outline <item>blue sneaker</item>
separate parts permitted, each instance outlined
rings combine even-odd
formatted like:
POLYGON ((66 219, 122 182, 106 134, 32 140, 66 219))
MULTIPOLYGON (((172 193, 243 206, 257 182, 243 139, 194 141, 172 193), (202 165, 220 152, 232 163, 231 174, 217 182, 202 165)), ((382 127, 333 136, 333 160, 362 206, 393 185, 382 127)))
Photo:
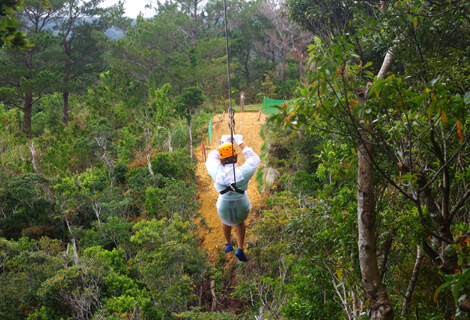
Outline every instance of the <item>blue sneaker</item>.
POLYGON ((235 253, 235 254, 238 258, 239 260, 243 262, 247 262, 248 260, 243 251, 244 250, 242 250, 238 248, 235 253))
POLYGON ((225 253, 229 253, 229 252, 233 251, 233 247, 232 244, 228 243, 230 244, 226 244, 225 251, 225 253))

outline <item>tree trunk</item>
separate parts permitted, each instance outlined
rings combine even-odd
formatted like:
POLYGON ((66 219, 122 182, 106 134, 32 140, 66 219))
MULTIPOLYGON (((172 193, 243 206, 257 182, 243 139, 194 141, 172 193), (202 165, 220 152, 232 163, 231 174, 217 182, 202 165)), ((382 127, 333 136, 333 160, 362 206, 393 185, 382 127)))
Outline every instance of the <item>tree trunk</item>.
POLYGON ((248 49, 247 52, 246 57, 244 63, 245 72, 245 76, 247 87, 250 87, 250 74, 249 65, 250 49, 248 49))
POLYGON ((36 151, 34 147, 34 140, 29 147, 30 150, 32 155, 32 162, 34 170, 35 173, 39 173, 37 166, 36 151))
POLYGON ((147 162, 149 172, 153 177, 154 173, 152 167, 150 154, 148 151, 146 156, 147 162))
POLYGON ((190 145, 190 157, 192 161, 193 158, 193 144, 192 139, 193 141, 192 136, 192 120, 189 125, 189 129, 190 145))
POLYGON ((168 133, 168 144, 170 154, 172 151, 173 153, 172 142, 172 136, 170 130, 168 133))
POLYGON ((382 282, 378 268, 376 246, 376 241, 375 224, 376 220, 374 186, 374 171, 373 162, 374 152, 373 145, 365 141, 359 140, 357 148, 358 150, 358 174, 357 178, 358 184, 357 196, 358 206, 358 239, 359 257, 363 286, 370 298, 370 305, 371 311, 370 320, 389 319, 393 319, 394 315, 392 304, 387 294, 385 286, 382 282))
POLYGON ((404 318, 407 316, 409 308, 411 304, 411 298, 418 279, 419 270, 424 257, 424 252, 421 248, 421 246, 417 246, 417 255, 411 279, 410 280, 403 304, 401 316, 404 318))
POLYGON ((275 62, 275 52, 273 44, 273 42, 271 41, 268 42, 269 51, 271 55, 271 60, 274 65, 275 62))
POLYGON ((194 1, 193 16, 194 27, 192 28, 191 35, 191 40, 192 46, 196 46, 197 40, 196 26, 197 16, 197 9, 198 1, 194 1))
POLYGON ((210 285, 210 289, 212 297, 212 302, 211 311, 215 311, 216 310, 217 302, 215 291, 215 280, 211 280, 210 285))
POLYGON ((70 122, 69 113, 69 98, 70 92, 66 90, 64 91, 63 92, 63 118, 62 120, 65 126, 68 126, 69 120, 70 122))
POLYGON ((29 89, 26 93, 24 102, 23 106, 24 108, 23 113, 24 111, 24 119, 23 132, 29 137, 31 137, 31 124, 32 112, 33 98, 33 94, 31 89, 29 89))
POLYGON ((286 69, 286 64, 287 46, 288 46, 287 39, 284 37, 282 41, 281 58, 281 70, 280 77, 282 81, 285 81, 286 79, 285 73, 286 69))
MULTIPOLYGON (((358 184, 357 196, 358 206, 358 240, 359 258, 363 287, 370 298, 371 320, 388 319, 394 319, 394 314, 393 307, 381 278, 378 267, 375 226, 376 219, 375 202, 374 177, 374 145, 365 139, 369 139, 369 135, 364 130, 362 138, 357 141, 358 157, 358 174, 357 178, 358 184)), ((393 47, 387 52, 377 78, 381 79, 385 78, 393 60, 393 47)), ((359 104, 363 106, 366 102, 366 91, 359 95, 359 104)), ((372 132, 374 127, 369 124, 367 131, 372 132)))

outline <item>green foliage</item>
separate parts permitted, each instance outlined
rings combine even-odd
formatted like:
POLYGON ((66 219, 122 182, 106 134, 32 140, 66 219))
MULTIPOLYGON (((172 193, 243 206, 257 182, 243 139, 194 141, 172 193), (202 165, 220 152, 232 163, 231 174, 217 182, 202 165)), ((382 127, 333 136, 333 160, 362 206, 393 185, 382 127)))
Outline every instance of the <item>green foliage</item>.
POLYGON ((459 243, 448 245, 446 248, 447 255, 452 256, 458 256, 458 263, 461 268, 452 274, 441 274, 445 282, 434 292, 434 300, 438 300, 439 296, 443 296, 444 291, 451 291, 454 302, 458 308, 455 312, 454 317, 464 316, 466 310, 461 310, 459 306, 466 306, 468 303, 468 296, 470 292, 469 279, 470 281, 470 249, 468 244, 470 240, 468 236, 468 226, 464 223, 455 226, 455 230, 459 235, 459 243))
POLYGON ((124 75, 117 72, 107 71, 99 75, 99 80, 95 85, 88 89, 88 93, 86 96, 86 104, 93 112, 95 117, 103 117, 107 119, 112 127, 124 127, 129 124, 127 120, 129 116, 135 116, 135 113, 144 102, 143 100, 146 96, 144 88, 124 75))
POLYGON ((114 168, 114 175, 117 182, 121 184, 125 184, 125 177, 127 173, 127 166, 123 163, 120 162, 119 164, 118 162, 114 168))
POLYGON ((159 174, 167 178, 171 177, 177 180, 190 181, 194 176, 194 169, 190 162, 189 155, 183 150, 179 150, 176 152, 162 152, 157 155, 157 157, 151 160, 152 168, 154 168, 155 174, 159 174))
POLYGON ((179 98, 178 98, 176 107, 178 112, 187 119, 188 125, 191 122, 193 113, 198 108, 202 105, 205 100, 201 87, 194 87, 184 88, 179 98))
POLYGON ((64 315, 64 309, 56 305, 50 297, 44 297, 39 293, 42 283, 49 278, 54 276, 58 270, 62 267, 63 258, 61 257, 62 251, 58 246, 58 242, 45 238, 41 239, 40 246, 37 246, 35 241, 25 238, 21 238, 17 242, 0 239, 0 253, 3 259, 2 272, 0 276, 0 284, 2 287, 0 294, 0 313, 3 319, 22 319, 42 308, 42 313, 51 317, 64 315))
POLYGON ((155 123, 158 125, 163 123, 165 110, 170 105, 170 101, 168 97, 168 93, 170 89, 170 85, 168 84, 163 85, 161 88, 157 89, 153 88, 153 82, 150 82, 149 87, 149 92, 148 97, 149 95, 148 106, 149 110, 154 114, 155 119, 155 123))
MULTIPOLYGON (((0 226, 3 231, 4 236, 16 239, 20 237, 22 229, 28 226, 41 225, 45 225, 50 224, 49 217, 52 212, 53 203, 49 196, 45 192, 49 186, 50 181, 43 176, 44 175, 27 173, 10 180, 4 191, 0 194, 4 199, 3 206, 6 213, 4 217, 0 222, 0 226)), ((49 234, 50 228, 45 228, 42 230, 30 230, 35 237, 39 237, 44 234, 49 234)))
MULTIPOLYGON (((203 308, 185 312, 195 301, 194 289, 209 277, 217 281, 217 293, 230 294, 231 272, 223 265, 227 258, 221 255, 217 268, 206 273, 205 253, 200 251, 195 220, 199 218, 194 167, 187 151, 190 138, 188 123, 192 126, 191 134, 196 143, 206 138, 208 121, 213 117, 212 111, 224 109, 219 102, 227 98, 225 40, 220 35, 220 3, 204 3, 204 17, 193 20, 184 0, 178 5, 160 4, 154 18, 138 19, 135 27, 121 19, 118 6, 112 10, 96 10, 96 0, 78 6, 72 1, 57 0, 46 10, 35 1, 25 1, 25 6, 39 19, 28 23, 29 16, 21 10, 16 14, 24 23, 31 46, 29 51, 16 50, 13 43, 1 46, 0 93, 2 100, 0 113, 0 234, 14 241, 0 240, 0 319, 44 319, 95 318, 118 319, 129 317, 152 319, 182 317, 237 318, 226 312, 204 312, 203 308), (100 33, 111 23, 122 26, 126 36, 116 41, 109 41, 100 33), (149 154, 154 174, 147 169, 146 150, 149 154), (162 152, 168 150, 170 133, 173 152, 162 152), (187 34, 196 34, 194 39, 186 38, 187 34), (201 28, 203 21, 214 21, 201 28), (143 127, 151 132, 149 140, 143 127), (73 251, 72 239, 78 249, 73 251), (67 100, 69 111, 63 108, 67 100), (207 98, 213 105, 204 104, 207 98)), ((240 20, 251 19, 250 24, 232 32, 242 36, 228 45, 237 49, 237 56, 229 62, 234 75, 233 95, 245 91, 246 100, 256 99, 263 75, 276 66, 253 49, 256 41, 264 39, 255 2, 231 1, 228 14, 240 20), (250 27, 258 29, 257 34, 249 34, 250 27)), ((274 275, 265 275, 261 281, 279 291, 283 286, 274 275)), ((273 73, 274 80, 285 95, 294 85, 293 81, 280 82, 273 73)), ((298 78, 293 66, 287 77, 298 78)))
POLYGON ((173 219, 141 221, 134 226, 135 233, 130 240, 137 244, 140 249, 135 258, 136 266, 142 280, 149 292, 159 318, 167 317, 174 312, 180 312, 186 304, 192 297, 192 291, 195 279, 200 275, 204 264, 204 256, 197 247, 196 237, 190 233, 190 221, 184 222, 178 214, 174 214, 173 219))
MULTIPOLYGON (((27 41, 23 31, 18 31, 17 29, 19 24, 16 18, 15 13, 17 10, 24 10, 23 1, 6 0, 2 1, 2 5, 0 9, 0 47, 8 45, 23 49, 30 49, 34 46, 27 41)), ((44 5, 48 3, 45 0, 44 5)))
POLYGON ((313 264, 304 258, 300 260, 294 272, 295 296, 281 309, 288 319, 337 319, 342 317, 342 311, 339 305, 335 302, 334 289, 328 274, 322 268, 313 264), (323 301, 323 304, 317 303, 319 301, 323 301), (325 293, 327 297, 325 300, 325 293))
POLYGON ((178 318, 184 319, 201 320, 211 319, 212 320, 231 320, 236 319, 236 316, 230 313, 226 312, 204 312, 200 311, 200 308, 194 307, 191 311, 181 312, 183 313, 176 314, 174 315, 178 318))
POLYGON ((102 261, 106 265, 110 266, 115 272, 126 275, 127 271, 125 261, 124 250, 120 249, 113 249, 112 251, 104 250, 100 247, 91 247, 86 249, 83 253, 84 257, 93 258, 97 258, 95 259, 102 261))
POLYGON ((89 317, 95 312, 95 308, 100 306, 99 296, 100 292, 100 287, 110 271, 108 266, 98 264, 98 261, 90 261, 90 264, 85 263, 78 265, 74 265, 60 270, 53 276, 44 281, 38 291, 39 296, 43 298, 48 297, 65 302, 72 316, 79 317, 89 317))
POLYGON ((146 191, 146 200, 145 205, 147 209, 147 214, 151 217, 160 219, 164 217, 171 217, 176 213, 186 219, 194 218, 199 215, 197 211, 199 203, 196 199, 196 187, 194 183, 192 183, 188 186, 184 181, 174 181, 166 184, 165 188, 155 188, 149 187, 146 191))
MULTIPOLYGON (((250 256, 254 256, 252 269, 242 271, 234 294, 250 301, 257 309, 264 306, 272 316, 283 314, 293 319, 337 318, 344 312, 338 298, 347 299, 347 297, 338 297, 336 289, 343 286, 348 290, 354 290, 359 271, 356 267, 357 256, 344 259, 356 245, 356 239, 354 234, 355 216, 341 208, 354 209, 353 192, 350 191, 330 200, 330 203, 307 197, 297 197, 287 193, 268 198, 266 203, 270 209, 263 211, 263 219, 259 220, 253 230, 257 240, 250 249, 250 256), (324 299, 325 294, 328 298, 324 299)), ((346 308, 354 308, 351 304, 346 308)))
POLYGON ((42 134, 49 133, 57 134, 64 131, 64 127, 62 123, 62 110, 61 110, 63 101, 61 95, 55 94, 49 95, 43 98, 38 105, 35 110, 34 114, 32 118, 32 131, 33 135, 38 136, 42 134))
MULTIPOLYGON (((122 164, 126 164, 130 162, 134 154, 135 149, 138 145, 137 136, 130 127, 125 127, 120 130, 120 134, 121 138, 119 139, 117 148, 118 150, 118 157, 122 164)), ((115 171, 118 165, 115 167, 115 171)), ((115 178, 119 180, 117 176, 115 178)))

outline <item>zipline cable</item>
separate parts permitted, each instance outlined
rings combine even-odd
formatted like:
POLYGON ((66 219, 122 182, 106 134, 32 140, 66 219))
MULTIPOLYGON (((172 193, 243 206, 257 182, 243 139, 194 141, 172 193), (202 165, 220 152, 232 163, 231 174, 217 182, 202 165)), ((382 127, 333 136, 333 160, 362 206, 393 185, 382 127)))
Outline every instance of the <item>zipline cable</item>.
MULTIPOLYGON (((224 10, 225 32, 226 47, 227 67, 228 81, 229 103, 229 107, 228 111, 229 119, 229 125, 231 134, 232 150, 232 158, 234 155, 233 136, 235 128, 235 121, 234 117, 235 113, 235 109, 232 107, 231 92, 230 74, 229 55, 228 36, 227 15, 227 11, 226 0, 224 0, 224 10)), ((237 166, 233 165, 234 183, 235 187, 236 185, 236 173, 235 171, 236 167, 237 166)))
POLYGON ((242 122, 243 114, 243 110, 241 106, 240 107, 240 120, 239 118, 240 122, 239 127, 239 133, 237 134, 241 134, 242 122))
POLYGON ((226 0, 224 0, 224 11, 225 31, 226 48, 227 64, 228 83, 229 101, 229 113, 231 108, 232 109, 231 92, 230 74, 229 55, 228 36, 227 16, 227 13, 226 0))

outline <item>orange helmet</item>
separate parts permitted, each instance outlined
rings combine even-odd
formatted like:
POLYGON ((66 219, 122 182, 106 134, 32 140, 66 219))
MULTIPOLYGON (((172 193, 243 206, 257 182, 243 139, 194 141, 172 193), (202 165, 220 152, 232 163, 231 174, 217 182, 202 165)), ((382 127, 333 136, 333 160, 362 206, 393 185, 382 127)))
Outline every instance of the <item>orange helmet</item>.
POLYGON ((221 159, 224 159, 232 156, 237 154, 236 150, 233 147, 232 143, 228 142, 221 145, 220 144, 219 150, 219 154, 221 159))
POLYGON ((237 161, 237 153, 235 149, 232 144, 233 143, 228 142, 221 145, 220 144, 219 151, 219 155, 223 164, 234 163, 238 162, 237 161))

